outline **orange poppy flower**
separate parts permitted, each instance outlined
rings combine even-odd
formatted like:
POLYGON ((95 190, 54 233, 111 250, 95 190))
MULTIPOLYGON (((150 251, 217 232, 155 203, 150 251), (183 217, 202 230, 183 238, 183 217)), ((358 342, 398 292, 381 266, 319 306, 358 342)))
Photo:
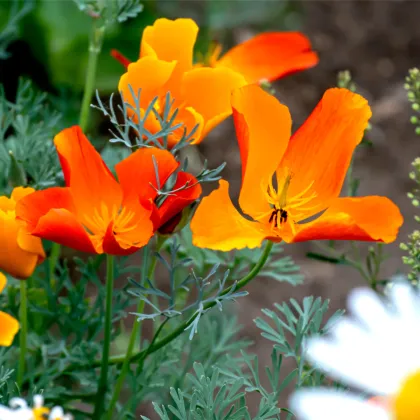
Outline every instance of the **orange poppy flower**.
POLYGON ((0 269, 17 278, 25 279, 31 276, 37 264, 41 263, 45 257, 45 255, 41 240, 26 233, 23 224, 17 221, 15 213, 16 205, 18 201, 29 194, 33 193, 35 190, 31 188, 15 187, 10 198, 3 196, 0 197, 0 230, 2 234, 0 238, 0 245, 1 249, 0 258, 0 269))
MULTIPOLYGON (((0 346, 9 346, 12 344, 14 337, 17 333, 19 329, 19 324, 17 320, 8 314, 4 312, 0 311, 0 346)), ((0 293, 3 291, 7 283, 6 276, 2 273, 0 273, 0 293)))
POLYGON ((115 167, 119 182, 114 177, 103 161, 101 157, 82 132, 79 126, 63 130, 54 140, 64 174, 66 187, 57 187, 35 192, 19 201, 16 210, 17 217, 26 222, 28 231, 32 234, 84 252, 95 253, 106 253, 114 255, 128 255, 145 245, 158 228, 172 219, 185 207, 197 199, 201 193, 201 188, 193 176, 184 172, 178 172, 171 194, 164 196, 158 192, 178 168, 179 164, 170 152, 156 148, 141 148, 119 163, 115 167))
MULTIPOLYGON (((260 34, 234 47, 219 58, 222 50, 221 45, 215 44, 204 59, 196 65, 203 66, 228 68, 240 73, 244 76, 248 83, 257 83, 263 80, 273 81, 294 72, 315 66, 318 62, 318 56, 312 49, 309 41, 301 32, 271 32, 260 34)), ((199 28, 192 19, 181 19, 171 20, 162 18, 156 20, 152 26, 147 26, 143 33, 140 50, 140 57, 150 55, 165 61, 171 61, 176 60, 179 64, 179 71, 191 69, 193 58, 193 50, 199 28)), ((112 50, 111 54, 126 67, 130 64, 129 60, 116 50, 112 50)))
POLYGON ((367 101, 359 95, 345 89, 334 88, 328 90, 310 116, 291 138, 291 119, 288 108, 256 85, 250 85, 234 91, 232 98, 232 105, 242 164, 242 186, 238 202, 246 217, 237 211, 229 197, 229 183, 221 179, 218 189, 202 200, 191 223, 193 242, 196 246, 225 251, 235 249, 259 247, 263 240, 294 242, 328 239, 335 240, 355 240, 391 242, 395 239, 403 219, 397 206, 387 198, 375 196, 351 198, 339 198, 340 193, 354 149, 360 142, 371 114, 367 101))
MULTIPOLYGON (((119 84, 119 89, 122 93, 125 101, 135 108, 135 100, 131 92, 130 87, 136 95, 141 89, 139 105, 141 112, 141 116, 154 98, 158 98, 154 106, 156 112, 161 115, 165 108, 167 92, 170 92, 173 100, 172 110, 178 109, 177 116, 172 125, 181 124, 181 126, 168 136, 168 146, 171 147, 181 140, 185 129, 188 134, 196 127, 192 143, 198 143, 218 124, 231 115, 230 96, 232 90, 246 84, 245 79, 238 73, 226 68, 198 68, 183 72, 185 68, 181 62, 173 61, 169 62, 150 56, 146 56, 129 65, 128 70, 121 78, 119 84)), ((161 130, 161 124, 157 116, 151 112, 145 122, 145 128, 154 134, 161 130)))
MULTIPOLYGON (((142 114, 154 97, 159 97, 154 109, 159 114, 164 110, 166 93, 170 92, 174 100, 173 109, 178 108, 178 113, 175 124, 182 122, 183 126, 169 136, 168 143, 170 147, 177 143, 183 135, 185 126, 188 134, 197 125, 197 130, 193 136, 193 143, 198 143, 218 124, 231 115, 230 94, 233 89, 262 80, 274 80, 288 73, 313 66, 318 62, 318 57, 310 48, 309 42, 301 33, 272 33, 262 34, 235 47, 219 59, 215 57, 220 53, 220 47, 216 48, 206 62, 193 65, 193 50, 199 28, 192 19, 183 19, 169 20, 164 18, 156 20, 153 26, 146 27, 143 33, 140 51, 140 59, 133 63, 114 50, 113 55, 129 69, 121 78, 118 89, 124 94, 124 100, 133 106, 135 101, 129 88, 131 86, 135 94, 141 89, 140 106, 142 114)), ((162 128, 159 120, 152 112, 147 119, 144 127, 154 134, 162 128)))

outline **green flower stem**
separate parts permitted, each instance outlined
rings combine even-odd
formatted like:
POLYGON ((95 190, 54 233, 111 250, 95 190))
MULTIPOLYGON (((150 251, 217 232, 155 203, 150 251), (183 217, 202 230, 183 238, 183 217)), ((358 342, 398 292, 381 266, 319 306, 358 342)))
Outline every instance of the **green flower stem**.
MULTIPOLYGON (((112 420, 113 412, 118 401, 119 396, 129 369, 136 340, 139 335, 141 336, 141 324, 137 319, 134 323, 131 334, 127 350, 121 370, 120 374, 116 383, 111 401, 106 418, 107 420, 112 420)), ((157 259, 155 255, 153 255, 149 269, 147 269, 148 265, 148 257, 150 249, 148 245, 143 250, 142 273, 142 280, 141 282, 144 287, 148 287, 146 280, 146 278, 152 278, 156 265, 157 259)), ((143 313, 145 301, 139 300, 136 312, 143 313)))
POLYGON ((105 320, 105 326, 102 359, 101 364, 101 369, 96 399, 95 408, 92 419, 100 420, 101 418, 104 407, 104 403, 106 396, 108 375, 109 359, 112 324, 112 300, 113 294, 114 272, 114 257, 108 254, 106 257, 107 264, 106 273, 106 297, 105 320))
MULTIPOLYGON (((148 348, 132 355, 131 362, 138 360, 142 360, 145 356, 155 352, 169 343, 182 334, 189 325, 191 325, 197 316, 196 312, 185 322, 161 340, 155 343, 148 348)), ((249 273, 236 283, 235 291, 237 291, 244 287, 252 280, 256 277, 263 267, 268 258, 273 245, 272 241, 268 241, 258 261, 249 273)), ((123 363, 125 359, 125 355, 123 356, 118 356, 112 357, 109 361, 110 364, 118 364, 123 363)), ((216 305, 216 302, 210 302, 204 306, 204 311, 216 305)), ((229 293, 233 286, 230 286, 223 291, 220 295, 225 295, 229 293)))
POLYGON ((27 348, 27 333, 28 329, 27 308, 27 280, 20 280, 20 306, 19 310, 20 330, 20 345, 19 362, 17 376, 17 384, 20 390, 23 384, 25 368, 25 364, 27 348))
POLYGON ((55 277, 54 275, 58 260, 60 256, 61 250, 61 245, 57 243, 53 243, 51 249, 50 255, 48 260, 49 274, 49 279, 51 287, 54 288, 55 284, 55 277))
POLYGON ((101 51, 105 30, 105 26, 97 27, 97 20, 94 19, 92 25, 92 30, 91 39, 89 45, 89 54, 84 91, 80 115, 79 124, 83 132, 87 129, 91 102, 94 91, 98 58, 101 51))
MULTIPOLYGON (((143 350, 136 353, 131 356, 130 362, 138 361, 143 362, 147 356, 155 352, 175 339, 184 332, 187 327, 193 322, 197 315, 196 313, 189 319, 161 340, 156 342, 152 342, 150 346, 143 350)), ((264 266, 270 254, 273 244, 272 242, 268 241, 267 242, 260 258, 249 273, 236 283, 236 291, 237 291, 244 287, 252 280, 256 277, 264 266)), ((75 365, 69 365, 61 375, 71 371, 101 366, 101 361, 96 361, 87 365, 73 364, 75 365)), ((126 355, 110 357, 108 365, 122 364, 126 359, 126 355)), ((225 295, 230 292, 233 286, 230 286, 223 291, 220 295, 225 295)), ((204 309, 208 309, 215 306, 215 302, 205 305, 204 309)))

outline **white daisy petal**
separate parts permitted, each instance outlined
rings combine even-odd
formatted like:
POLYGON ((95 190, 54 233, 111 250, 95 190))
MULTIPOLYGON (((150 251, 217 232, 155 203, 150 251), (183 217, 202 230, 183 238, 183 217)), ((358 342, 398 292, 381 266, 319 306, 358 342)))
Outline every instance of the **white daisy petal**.
POLYGON ((420 300, 419 296, 415 294, 411 286, 401 283, 397 283, 392 286, 389 291, 389 298, 397 313, 399 317, 410 322, 419 321, 420 316, 419 312, 420 300))
POLYGON ((23 399, 19 397, 14 397, 9 400, 9 406, 16 409, 19 408, 27 408, 28 406, 27 402, 23 399))
POLYGON ((349 295, 348 300, 348 308, 361 324, 366 326, 369 331, 376 331, 382 327, 386 330, 387 324, 391 321, 392 317, 383 302, 376 293, 370 289, 364 288, 354 289, 349 295))
MULTIPOLYGON (((395 388, 394 382, 387 381, 388 374, 384 368, 383 362, 389 362, 385 357, 384 361, 380 356, 376 361, 364 356, 367 349, 375 344, 368 340, 365 332, 361 330, 361 334, 357 337, 352 345, 347 341, 344 346, 342 342, 335 342, 320 338, 313 338, 308 341, 306 355, 307 359, 333 379, 337 380, 351 386, 358 387, 375 395, 386 395, 395 388)), ((378 349, 372 348, 381 355, 378 349)), ((347 325, 343 321, 342 326, 347 325)))
POLYGON ((347 392, 324 388, 313 388, 311 389, 303 389, 296 392, 292 395, 289 401, 290 408, 299 420, 391 420, 391 416, 382 408, 376 405, 370 403, 358 396, 347 392))
POLYGON ((63 419, 64 415, 64 411, 62 407, 56 406, 52 408, 49 417, 49 419, 53 420, 58 419, 63 419))

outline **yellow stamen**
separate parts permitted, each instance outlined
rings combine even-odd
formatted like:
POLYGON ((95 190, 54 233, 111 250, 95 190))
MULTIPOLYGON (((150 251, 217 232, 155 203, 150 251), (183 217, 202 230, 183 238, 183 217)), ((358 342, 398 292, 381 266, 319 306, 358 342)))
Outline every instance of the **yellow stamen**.
POLYGON ((110 208, 102 202, 99 207, 94 209, 92 216, 88 215, 84 215, 83 220, 83 224, 90 235, 95 247, 100 247, 109 225, 113 221, 113 231, 114 235, 121 235, 134 230, 137 226, 136 222, 134 221, 135 213, 124 207, 119 209, 116 205, 110 208))
POLYGON ((311 210, 315 213, 316 206, 307 206, 317 195, 315 191, 311 192, 314 182, 311 182, 307 187, 297 194, 288 197, 289 188, 293 178, 292 174, 288 171, 284 170, 282 174, 277 174, 278 189, 274 188, 272 177, 270 177, 266 186, 262 185, 267 202, 272 206, 272 209, 257 216, 254 220, 260 220, 268 218, 271 225, 272 230, 277 230, 288 224, 293 234, 296 234, 296 230, 295 223, 310 216, 311 210))

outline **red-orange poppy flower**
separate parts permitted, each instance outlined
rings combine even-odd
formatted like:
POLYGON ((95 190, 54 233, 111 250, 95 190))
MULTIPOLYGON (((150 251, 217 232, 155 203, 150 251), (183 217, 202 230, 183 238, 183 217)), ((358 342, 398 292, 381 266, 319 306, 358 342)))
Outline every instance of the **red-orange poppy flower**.
POLYGON ((4 196, 0 197, 0 230, 1 234, 0 241, 0 269, 17 278, 24 279, 30 277, 35 269, 37 264, 41 263, 45 257, 45 255, 41 240, 26 233, 23 224, 16 220, 15 210, 17 202, 29 194, 33 193, 35 190, 31 188, 17 187, 13 190, 10 198, 4 196))
POLYGON ((378 196, 338 198, 340 193, 354 149, 360 142, 371 114, 367 101, 359 95, 345 89, 334 88, 327 91, 311 115, 291 138, 291 119, 288 108, 256 85, 250 85, 234 91, 232 98, 234 119, 240 150, 242 165, 242 186, 238 202, 246 218, 238 212, 229 198, 228 183, 220 180, 219 188, 202 200, 191 223, 193 242, 196 246, 220 250, 225 250, 259 247, 264 239, 275 241, 297 242, 317 239, 378 241, 391 242, 395 239, 403 219, 397 206, 387 198, 378 196))
POLYGON ((141 148, 115 166, 118 182, 78 126, 63 130, 54 140, 64 174, 66 187, 56 187, 36 192, 20 200, 16 209, 17 218, 26 222, 28 231, 32 234, 84 252, 95 253, 106 253, 114 255, 128 255, 146 244, 157 229, 174 217, 185 207, 197 199, 201 193, 201 187, 192 175, 184 172, 177 173, 172 193, 165 196, 160 193, 168 180, 178 168, 179 164, 170 152, 156 148, 141 148))
MULTIPOLYGON (((14 337, 17 333, 19 329, 19 324, 17 320, 8 314, 4 312, 0 311, 0 346, 9 346, 12 344, 14 337)), ((0 294, 4 289, 7 282, 6 276, 2 273, 0 273, 0 294)))
MULTIPOLYGON (((228 68, 240 73, 245 77, 248 83, 257 83, 263 80, 273 81, 294 72, 315 66, 318 62, 318 56, 311 48, 309 40, 300 32, 270 32, 260 34, 234 47, 219 58, 222 48, 218 43, 198 65, 204 66, 228 68)), ((175 60, 179 63, 178 72, 186 71, 192 67, 193 59, 193 50, 199 28, 192 19, 181 19, 171 20, 163 18, 156 20, 152 26, 147 26, 143 33, 140 50, 140 57, 151 55, 167 62, 175 60)), ((111 54, 127 68, 130 61, 114 49, 111 54)))

